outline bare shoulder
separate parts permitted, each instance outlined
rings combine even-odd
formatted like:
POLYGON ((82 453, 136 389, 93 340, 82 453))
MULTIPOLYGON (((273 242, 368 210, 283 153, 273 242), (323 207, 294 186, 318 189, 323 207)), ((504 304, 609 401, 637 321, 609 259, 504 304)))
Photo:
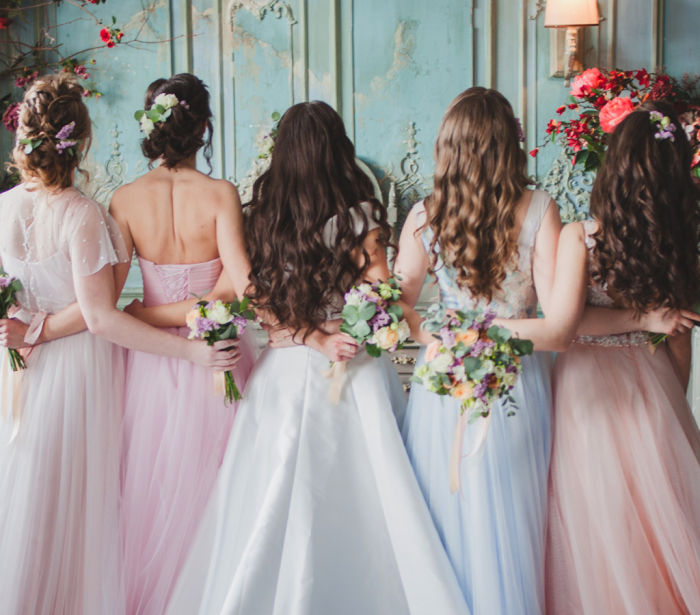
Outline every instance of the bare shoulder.
POLYGON ((143 192, 153 185, 152 172, 150 172, 145 175, 133 181, 118 188, 113 195, 110 204, 110 212, 114 214, 127 211, 131 206, 142 202, 142 198, 143 192))
POLYGON ((210 183, 208 187, 211 195, 218 206, 225 210, 230 209, 241 210, 241 202, 238 190, 234 184, 227 180, 207 178, 210 183))
POLYGON ((571 246, 580 245, 585 248, 585 228, 583 222, 573 222, 564 226, 561 231, 560 240, 560 244, 571 246))

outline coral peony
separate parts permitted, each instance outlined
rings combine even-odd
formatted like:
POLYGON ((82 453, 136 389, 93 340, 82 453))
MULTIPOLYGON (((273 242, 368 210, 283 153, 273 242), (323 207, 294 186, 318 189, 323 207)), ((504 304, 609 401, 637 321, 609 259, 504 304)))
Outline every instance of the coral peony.
POLYGON ((103 42, 107 43, 112 40, 110 39, 112 38, 110 30, 107 28, 103 28, 100 32, 100 37, 103 42))
POLYGON ((606 133, 612 133, 615 129, 624 119, 628 115, 635 110, 635 106, 631 99, 626 97, 619 97, 613 99, 602 108, 599 115, 601 127, 606 133))
POLYGON ((596 68, 592 68, 585 71, 574 79, 573 85, 570 92, 572 96, 579 98, 586 97, 592 90, 601 88, 605 84, 606 80, 601 71, 596 68))

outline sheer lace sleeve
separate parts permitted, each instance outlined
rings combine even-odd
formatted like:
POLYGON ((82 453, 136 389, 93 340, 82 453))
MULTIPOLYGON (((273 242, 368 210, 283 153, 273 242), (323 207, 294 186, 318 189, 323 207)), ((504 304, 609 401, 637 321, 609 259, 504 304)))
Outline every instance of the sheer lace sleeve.
POLYGON ((63 245, 68 257, 72 264, 73 275, 80 277, 92 275, 108 265, 114 265, 130 261, 119 227, 103 206, 85 197, 81 197, 72 201, 66 211, 65 216, 61 229, 64 234, 63 239, 63 245))

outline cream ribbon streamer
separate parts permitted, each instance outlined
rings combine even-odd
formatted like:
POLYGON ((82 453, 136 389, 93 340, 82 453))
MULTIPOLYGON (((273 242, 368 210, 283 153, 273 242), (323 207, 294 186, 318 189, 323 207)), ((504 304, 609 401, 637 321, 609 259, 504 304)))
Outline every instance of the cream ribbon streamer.
POLYGON ((339 404, 343 381, 343 376, 345 372, 347 362, 344 361, 340 362, 334 362, 328 371, 321 372, 323 377, 332 380, 329 396, 329 400, 335 405, 339 404))
POLYGON ((1 411, 3 420, 7 420, 11 412, 12 415, 12 433, 9 442, 11 443, 18 434, 21 421, 22 410, 21 399, 22 373, 21 371, 14 372, 11 367, 9 355, 6 350, 2 351, 3 359, 0 368, 2 371, 2 406, 1 411))
POLYGON ((213 372, 214 392, 214 396, 216 397, 224 393, 225 389, 225 377, 224 372, 213 372))
POLYGON ((450 460, 449 477, 450 492, 453 493, 461 489, 461 465, 463 459, 476 457, 484 445, 489 428, 493 409, 491 409, 487 417, 482 417, 478 420, 482 427, 474 449, 466 455, 462 455, 465 433, 468 422, 468 411, 460 412, 454 435, 453 444, 450 460))

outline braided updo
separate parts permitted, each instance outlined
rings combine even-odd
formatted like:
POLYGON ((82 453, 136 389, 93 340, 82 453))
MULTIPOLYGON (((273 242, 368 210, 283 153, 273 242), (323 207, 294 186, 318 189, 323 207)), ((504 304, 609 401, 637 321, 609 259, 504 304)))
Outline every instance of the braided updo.
POLYGON ((56 136, 67 124, 76 123, 69 138, 74 141, 88 142, 91 136, 91 122, 88 110, 83 100, 83 88, 71 74, 56 74, 38 78, 25 94, 24 100, 20 108, 18 138, 12 153, 12 166, 19 170, 23 181, 34 179, 38 180, 46 190, 53 192, 73 186, 73 175, 75 170, 87 175, 79 166, 80 157, 58 149, 56 136), (23 145, 19 144, 19 137, 42 142, 27 155, 23 145))
POLYGON ((175 75, 168 79, 160 79, 153 82, 148 88, 145 98, 145 109, 150 109, 159 94, 174 94, 181 103, 171 109, 171 114, 165 122, 157 122, 149 138, 144 138, 141 145, 143 153, 151 163, 161 159, 161 165, 169 169, 175 168, 178 164, 194 155, 202 148, 211 173, 212 141, 212 113, 210 107, 210 97, 207 87, 199 78, 187 73, 175 75))

